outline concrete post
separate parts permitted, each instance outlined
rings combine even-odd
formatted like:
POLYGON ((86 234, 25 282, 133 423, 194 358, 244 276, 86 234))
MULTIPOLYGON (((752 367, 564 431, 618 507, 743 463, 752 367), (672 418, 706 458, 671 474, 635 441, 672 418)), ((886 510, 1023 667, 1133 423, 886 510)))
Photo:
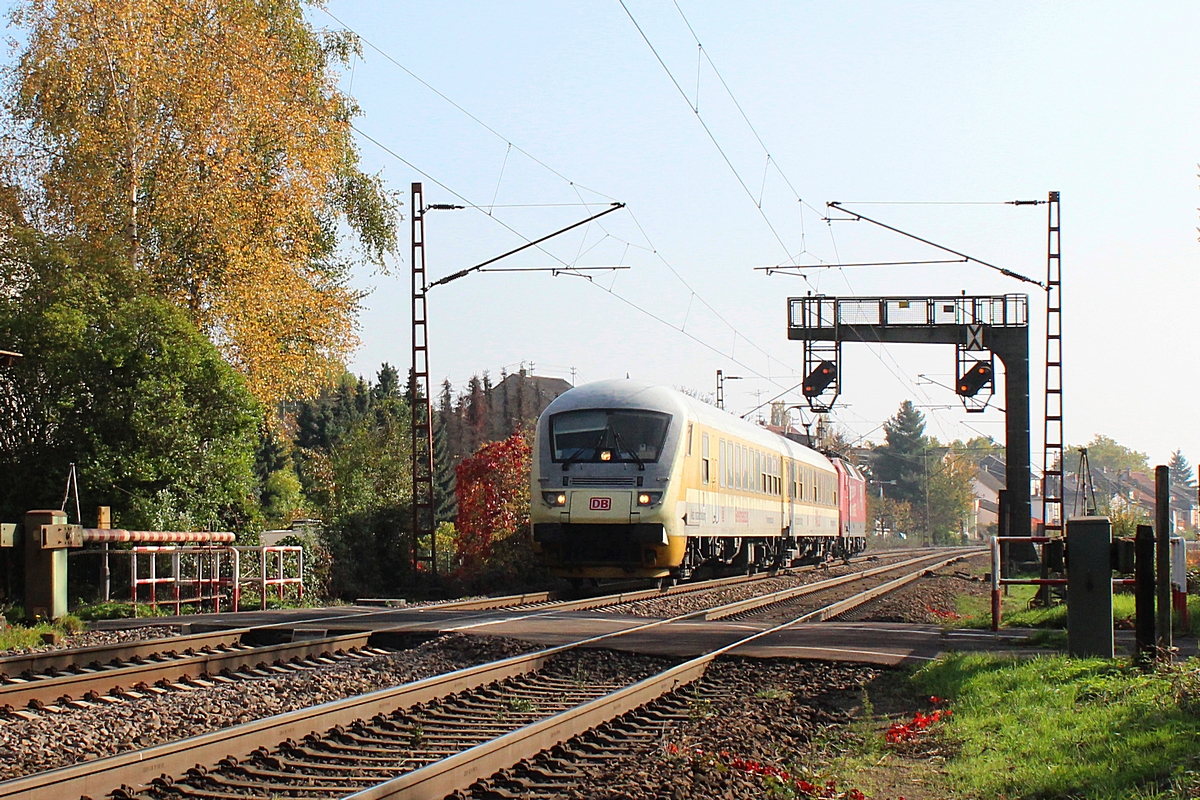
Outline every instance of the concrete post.
MULTIPOLYGON (((110 602, 111 596, 110 543, 104 542, 102 546, 102 597, 105 602, 110 602)), ((111 509, 107 506, 99 506, 97 512, 97 528, 103 530, 111 529, 111 509)))
POLYGON ((1114 658, 1114 646, 1112 572, 1110 563, 1111 523, 1108 517, 1081 517, 1067 520, 1067 544, 1070 561, 1068 573, 1068 651, 1071 656, 1114 658))
POLYGON ((39 617, 44 621, 55 620, 67 614, 67 548, 42 549, 42 525, 67 524, 66 513, 58 510, 33 510, 26 513, 25 520, 25 610, 27 619, 31 621, 39 617))

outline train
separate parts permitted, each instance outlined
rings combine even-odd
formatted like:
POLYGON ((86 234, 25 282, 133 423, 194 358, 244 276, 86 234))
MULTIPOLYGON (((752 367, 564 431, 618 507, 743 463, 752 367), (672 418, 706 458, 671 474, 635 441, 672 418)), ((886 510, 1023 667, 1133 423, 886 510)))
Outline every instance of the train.
POLYGON ((590 383, 567 390, 546 408, 536 423, 531 472, 531 526, 535 551, 553 574, 578 585, 608 579, 658 579, 663 586, 708 574, 763 570, 838 557, 848 558, 866 548, 866 479, 856 466, 836 456, 826 454, 665 386, 624 379, 590 383))

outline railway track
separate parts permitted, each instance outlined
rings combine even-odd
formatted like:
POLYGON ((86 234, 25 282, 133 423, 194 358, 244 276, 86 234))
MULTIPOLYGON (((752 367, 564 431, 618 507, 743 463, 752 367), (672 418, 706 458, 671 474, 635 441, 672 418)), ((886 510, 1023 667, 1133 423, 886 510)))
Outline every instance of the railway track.
MULTIPOLYGON (((383 654, 391 651, 371 646, 368 632, 265 645, 258 641, 282 630, 279 624, 252 627, 84 648, 55 650, 0 658, 0 715, 26 717, 33 713, 52 712, 139 697, 148 693, 186 690, 207 685, 313 668, 336 661, 383 654)), ((816 571, 815 565, 770 572, 721 578, 671 587, 629 591, 580 599, 563 599, 558 593, 546 592, 454 601, 423 607, 443 611, 499 610, 551 610, 559 612, 599 609, 619 611, 648 600, 689 595, 816 571)), ((348 628, 394 609, 304 619, 302 625, 311 630, 322 622, 348 628)), ((858 563, 879 558, 875 556, 859 556, 846 563, 858 563)))
POLYGON ((206 686, 310 669, 354 658, 369 658, 392 651, 372 645, 370 632, 255 646, 243 640, 255 632, 253 628, 117 645, 25 655, 0 660, 0 710, 10 716, 27 717, 34 712, 59 712, 67 708, 86 708, 96 704, 206 686))
MULTIPOLYGON (((114 796, 127 799, 268 797, 311 798, 353 797, 357 800, 408 797, 442 797, 641 708, 653 717, 649 705, 696 683, 715 660, 743 646, 810 619, 833 616, 975 551, 962 550, 914 559, 859 573, 858 580, 907 569, 907 573, 755 633, 689 661, 619 681, 572 669, 584 647, 598 647, 618 637, 700 616, 698 612, 644 623, 625 630, 396 687, 256 721, 209 734, 0 783, 0 800, 114 796)), ((726 617, 748 610, 744 602, 709 611, 726 617)), ((768 595, 759 599, 761 608, 798 596, 793 588, 787 598, 768 595)), ((811 593, 832 588, 827 580, 805 587, 811 593)), ((847 576, 831 580, 844 587, 854 581, 847 576)))

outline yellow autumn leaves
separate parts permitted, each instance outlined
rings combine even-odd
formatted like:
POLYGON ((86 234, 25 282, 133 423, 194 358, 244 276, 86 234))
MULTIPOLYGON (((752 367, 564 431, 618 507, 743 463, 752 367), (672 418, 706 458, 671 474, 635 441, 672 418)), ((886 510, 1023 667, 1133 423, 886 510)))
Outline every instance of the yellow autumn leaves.
POLYGON ((340 234, 349 228, 358 244, 357 256, 378 263, 395 245, 396 204, 377 178, 361 173, 349 123, 358 109, 336 86, 336 66, 354 47, 353 40, 320 34, 307 24, 301 0, 26 0, 12 12, 12 22, 26 33, 26 44, 7 76, 5 97, 25 218, 46 231, 76 236, 124 256, 143 287, 185 308, 269 408, 285 398, 308 396, 327 382, 355 346, 355 319, 359 298, 346 282, 353 257, 339 247, 340 234))

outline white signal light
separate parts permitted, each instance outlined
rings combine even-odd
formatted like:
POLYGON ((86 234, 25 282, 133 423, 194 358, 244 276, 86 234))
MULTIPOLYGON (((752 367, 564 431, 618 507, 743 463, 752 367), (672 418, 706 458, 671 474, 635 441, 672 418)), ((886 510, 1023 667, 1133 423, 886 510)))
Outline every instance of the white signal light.
POLYGON ((646 493, 642 493, 638 495, 638 504, 643 506, 651 504, 651 496, 646 493))
POLYGON ((555 499, 556 505, 563 506, 566 502, 566 494, 558 494, 555 499))
POLYGON ((600 456, 600 460, 604 462, 611 461, 612 457, 612 452, 607 450, 601 452, 600 456))

